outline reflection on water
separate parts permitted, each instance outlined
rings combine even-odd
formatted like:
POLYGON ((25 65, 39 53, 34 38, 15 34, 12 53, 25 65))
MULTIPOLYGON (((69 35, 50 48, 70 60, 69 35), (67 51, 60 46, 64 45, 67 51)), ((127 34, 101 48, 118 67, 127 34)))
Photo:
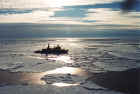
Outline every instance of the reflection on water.
POLYGON ((46 82, 40 79, 44 76, 40 73, 32 73, 18 72, 12 72, 4 70, 0 70, 0 76, 1 74, 0 80, 0 84, 4 85, 5 84, 31 84, 44 85, 45 83, 46 82))
POLYGON ((77 38, 66 38, 65 40, 69 42, 79 41, 79 39, 77 38))
MULTIPOLYGON (((140 94, 140 93, 137 93, 137 88, 139 80, 139 74, 140 72, 137 70, 131 72, 132 70, 127 71, 123 72, 126 68, 127 69, 135 67, 139 67, 140 47, 138 41, 134 41, 110 39, 72 39, 68 38, 70 39, 55 39, 51 41, 51 45, 55 45, 59 44, 64 46, 61 46, 70 50, 70 53, 67 55, 58 55, 60 56, 54 55, 43 56, 36 54, 34 54, 33 51, 44 48, 45 46, 49 41, 47 40, 38 40, 33 42, 29 40, 30 41, 18 42, 21 44, 12 45, 12 46, 8 43, 6 44, 8 44, 7 48, 1 49, 1 55, 0 53, 1 59, 1 68, 5 69, 9 69, 12 71, 21 71, 30 68, 31 71, 38 71, 36 70, 42 71, 47 69, 47 70, 51 68, 52 70, 47 71, 39 73, 19 72, 12 72, 4 70, 0 70, 0 85, 9 84, 15 85, 19 84, 30 85, 43 85, 48 84, 60 87, 78 86, 83 87, 88 90, 92 90, 95 91, 94 87, 95 89, 94 83, 106 88, 108 88, 114 90, 125 92, 133 92, 130 94, 140 94), (63 67, 55 69, 54 68, 58 67, 57 65, 73 66, 80 67, 81 68, 68 67, 63 67), (92 72, 93 73, 88 73, 85 71, 81 69, 82 67, 83 68, 88 71, 92 72), (14 62, 22 62, 22 64, 16 63, 14 62), (22 68, 18 67, 22 65, 23 67, 22 68), (109 71, 114 71, 113 72, 109 72, 107 71, 109 71), (55 65, 53 68, 51 67, 55 65), (114 72, 115 71, 117 71, 119 72, 114 72), (26 54, 21 54, 24 53, 26 54), (4 68, 3 67, 4 64, 4 68)), ((117 94, 115 93, 110 93, 113 94, 117 94)), ((107 93, 107 91, 103 91, 105 92, 107 93)))
POLYGON ((60 87, 64 87, 71 86, 77 86, 81 84, 77 83, 73 84, 65 83, 53 83, 52 85, 60 87))
POLYGON ((61 68, 60 68, 53 70, 47 72, 47 74, 69 74, 83 76, 88 74, 83 70, 80 68, 67 67, 63 67, 61 68))
POLYGON ((70 56, 66 55, 58 55, 60 56, 54 55, 49 55, 47 56, 29 56, 30 58, 41 59, 51 60, 60 61, 66 63, 73 63, 74 62, 71 58, 70 56))
MULTIPOLYGON (((42 79, 45 75, 52 74, 72 74, 82 76, 86 75, 87 73, 83 70, 79 68, 65 67, 61 67, 63 68, 60 68, 52 70, 45 72, 40 73, 36 73, 20 72, 12 72, 5 70, 0 70, 0 76, 1 74, 0 80, 0 84, 3 84, 1 85, 6 84, 35 84, 40 85, 44 85, 47 83, 42 79)), ((72 84, 64 83, 54 83, 51 85, 60 86, 75 86, 79 84, 76 83, 72 84)))
POLYGON ((62 56, 64 55, 60 56, 50 57, 47 58, 51 60, 62 61, 66 63, 73 63, 74 62, 71 58, 71 57, 67 55, 66 57, 66 55, 62 56))
POLYGON ((41 59, 47 59, 45 57, 35 56, 29 56, 30 58, 41 59))

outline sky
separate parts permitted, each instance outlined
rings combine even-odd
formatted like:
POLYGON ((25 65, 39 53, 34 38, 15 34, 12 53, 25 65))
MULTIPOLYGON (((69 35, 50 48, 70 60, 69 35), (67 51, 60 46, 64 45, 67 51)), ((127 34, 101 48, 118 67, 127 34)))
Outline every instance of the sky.
POLYGON ((127 13, 123 13, 121 8, 121 4, 124 0, 0 0, 0 37, 21 37, 26 36, 24 37, 39 36, 57 36, 61 37, 62 35, 70 37, 78 35, 85 36, 94 37, 95 33, 98 36, 103 36, 107 35, 106 32, 109 35, 114 35, 132 36, 130 35, 139 36, 140 34, 139 32, 140 28, 140 1, 136 1, 139 2, 127 13))

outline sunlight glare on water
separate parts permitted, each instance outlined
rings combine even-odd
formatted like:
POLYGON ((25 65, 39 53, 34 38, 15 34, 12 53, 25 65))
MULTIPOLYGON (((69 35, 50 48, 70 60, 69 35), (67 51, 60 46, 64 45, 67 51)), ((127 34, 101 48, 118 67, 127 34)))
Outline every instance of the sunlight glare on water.
MULTIPOLYGON (((13 72, 0 70, 1 77, 0 80, 0 84, 30 84, 34 85, 32 84, 39 85, 45 85, 46 83, 42 78, 47 75, 53 74, 51 75, 60 74, 68 74, 75 75, 84 76, 88 74, 83 70, 79 68, 67 67, 61 67, 63 68, 59 68, 52 70, 40 73, 23 72, 13 72)), ((63 86, 75 86, 79 84, 77 83, 71 84, 67 83, 54 83, 53 85, 62 87, 63 86)))
POLYGON ((79 68, 69 67, 61 67, 63 68, 59 68, 49 71, 47 71, 47 74, 66 74, 79 75, 80 76, 87 75, 85 71, 79 68))
POLYGON ((73 63, 74 62, 71 58, 70 56, 58 56, 51 58, 51 57, 47 59, 59 61, 62 61, 66 63, 73 63))
POLYGON ((77 86, 81 84, 77 83, 72 84, 66 83, 53 83, 52 85, 60 87, 64 87, 71 86, 77 86))

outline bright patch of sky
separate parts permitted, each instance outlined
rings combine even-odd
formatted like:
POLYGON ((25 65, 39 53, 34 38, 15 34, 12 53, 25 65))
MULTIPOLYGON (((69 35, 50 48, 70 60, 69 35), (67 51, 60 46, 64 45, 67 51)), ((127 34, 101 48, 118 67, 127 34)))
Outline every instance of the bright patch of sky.
POLYGON ((99 30, 113 29, 117 30, 122 29, 140 29, 140 7, 139 5, 133 10, 127 14, 123 14, 121 11, 120 1, 121 2, 124 0, 0 0, 0 23, 28 23, 47 24, 66 24, 79 25, 92 26, 94 29, 99 30))
POLYGON ((66 6, 81 5, 95 4, 100 3, 109 3, 114 1, 116 0, 0 0, 1 4, 0 2, 0 8, 53 8, 66 6))

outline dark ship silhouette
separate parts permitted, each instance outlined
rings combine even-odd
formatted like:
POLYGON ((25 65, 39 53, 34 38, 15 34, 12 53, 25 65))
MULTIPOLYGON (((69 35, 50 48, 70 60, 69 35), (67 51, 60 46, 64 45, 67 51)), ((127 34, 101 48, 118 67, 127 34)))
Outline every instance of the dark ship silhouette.
POLYGON ((45 54, 45 55, 52 54, 60 55, 61 54, 68 54, 68 50, 66 49, 62 49, 58 44, 56 47, 50 48, 49 43, 47 48, 35 51, 34 52, 34 53, 45 54))

